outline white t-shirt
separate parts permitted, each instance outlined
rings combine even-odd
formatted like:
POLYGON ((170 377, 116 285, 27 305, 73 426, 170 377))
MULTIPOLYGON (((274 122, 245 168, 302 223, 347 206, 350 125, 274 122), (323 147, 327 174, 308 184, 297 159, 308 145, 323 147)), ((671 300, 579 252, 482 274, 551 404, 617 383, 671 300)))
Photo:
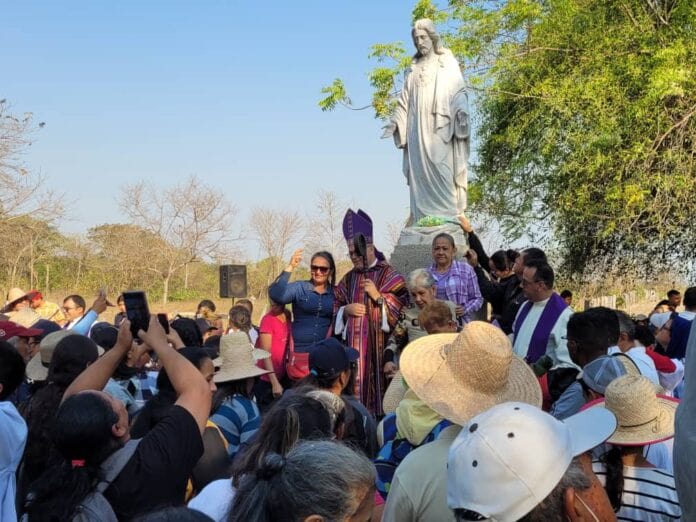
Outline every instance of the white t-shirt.
POLYGON ((217 522, 226 522, 235 496, 235 490, 232 485, 231 479, 227 478, 214 481, 210 483, 188 503, 188 508, 196 510, 203 513, 217 522))
MULTIPOLYGON (((620 509, 617 514, 617 520, 638 520, 646 522, 665 522, 681 520, 681 512, 673 475, 663 469, 624 466, 624 486, 620 509)), ((606 479, 606 469, 601 462, 593 462, 593 468, 595 473, 604 486, 606 479)))
MULTIPOLYGON (((656 385, 660 385, 660 381, 654 362, 646 353, 646 347, 638 345, 630 349, 625 353, 637 366, 641 374, 646 377, 656 385)), ((613 347, 609 348, 608 353, 610 355, 622 352, 618 346, 613 347)))

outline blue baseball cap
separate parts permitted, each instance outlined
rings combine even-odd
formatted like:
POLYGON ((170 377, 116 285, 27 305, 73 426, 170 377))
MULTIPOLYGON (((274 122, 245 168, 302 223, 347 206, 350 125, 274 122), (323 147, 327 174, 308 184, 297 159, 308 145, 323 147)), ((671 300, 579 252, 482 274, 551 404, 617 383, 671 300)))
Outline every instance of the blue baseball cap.
POLYGON ((345 345, 335 338, 331 337, 312 345, 309 352, 309 363, 310 373, 316 376, 326 378, 336 377, 342 372, 349 368, 351 362, 356 361, 359 357, 359 352, 353 348, 345 345))

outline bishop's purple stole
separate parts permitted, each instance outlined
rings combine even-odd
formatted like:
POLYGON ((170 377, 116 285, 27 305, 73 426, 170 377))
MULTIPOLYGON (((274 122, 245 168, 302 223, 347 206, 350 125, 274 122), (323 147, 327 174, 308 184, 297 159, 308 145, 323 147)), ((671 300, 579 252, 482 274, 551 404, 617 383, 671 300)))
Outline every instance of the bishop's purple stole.
MULTIPOLYGON (((549 337, 552 330, 559 317, 563 311, 568 305, 558 294, 554 292, 549 299, 545 307, 533 332, 525 360, 529 363, 534 363, 546 353, 549 337)), ((526 301, 523 304, 514 324, 514 339, 516 339, 521 327, 533 305, 532 301, 526 301)))

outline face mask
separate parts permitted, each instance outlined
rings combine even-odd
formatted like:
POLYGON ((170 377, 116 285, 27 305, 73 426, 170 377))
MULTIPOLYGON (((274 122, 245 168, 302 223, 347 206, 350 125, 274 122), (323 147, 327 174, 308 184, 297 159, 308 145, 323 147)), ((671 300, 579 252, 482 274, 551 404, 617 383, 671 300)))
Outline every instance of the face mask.
POLYGON ((581 503, 592 516, 594 521, 596 522, 600 522, 599 518, 596 515, 593 511, 582 498, 582 497, 576 494, 575 496, 581 503))

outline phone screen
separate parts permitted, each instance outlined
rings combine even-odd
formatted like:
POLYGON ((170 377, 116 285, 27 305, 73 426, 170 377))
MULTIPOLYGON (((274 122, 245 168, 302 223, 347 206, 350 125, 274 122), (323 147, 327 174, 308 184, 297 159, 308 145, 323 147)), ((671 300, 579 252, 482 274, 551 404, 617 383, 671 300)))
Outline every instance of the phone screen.
POLYGON ((147 331, 148 327, 150 314, 145 294, 146 293, 142 291, 123 292, 127 318, 131 323, 131 332, 134 338, 138 337, 137 332, 140 330, 147 331))
POLYGON ((170 328, 167 314, 163 313, 158 313, 157 316, 158 320, 162 326, 166 334, 169 334, 169 328, 170 328))

